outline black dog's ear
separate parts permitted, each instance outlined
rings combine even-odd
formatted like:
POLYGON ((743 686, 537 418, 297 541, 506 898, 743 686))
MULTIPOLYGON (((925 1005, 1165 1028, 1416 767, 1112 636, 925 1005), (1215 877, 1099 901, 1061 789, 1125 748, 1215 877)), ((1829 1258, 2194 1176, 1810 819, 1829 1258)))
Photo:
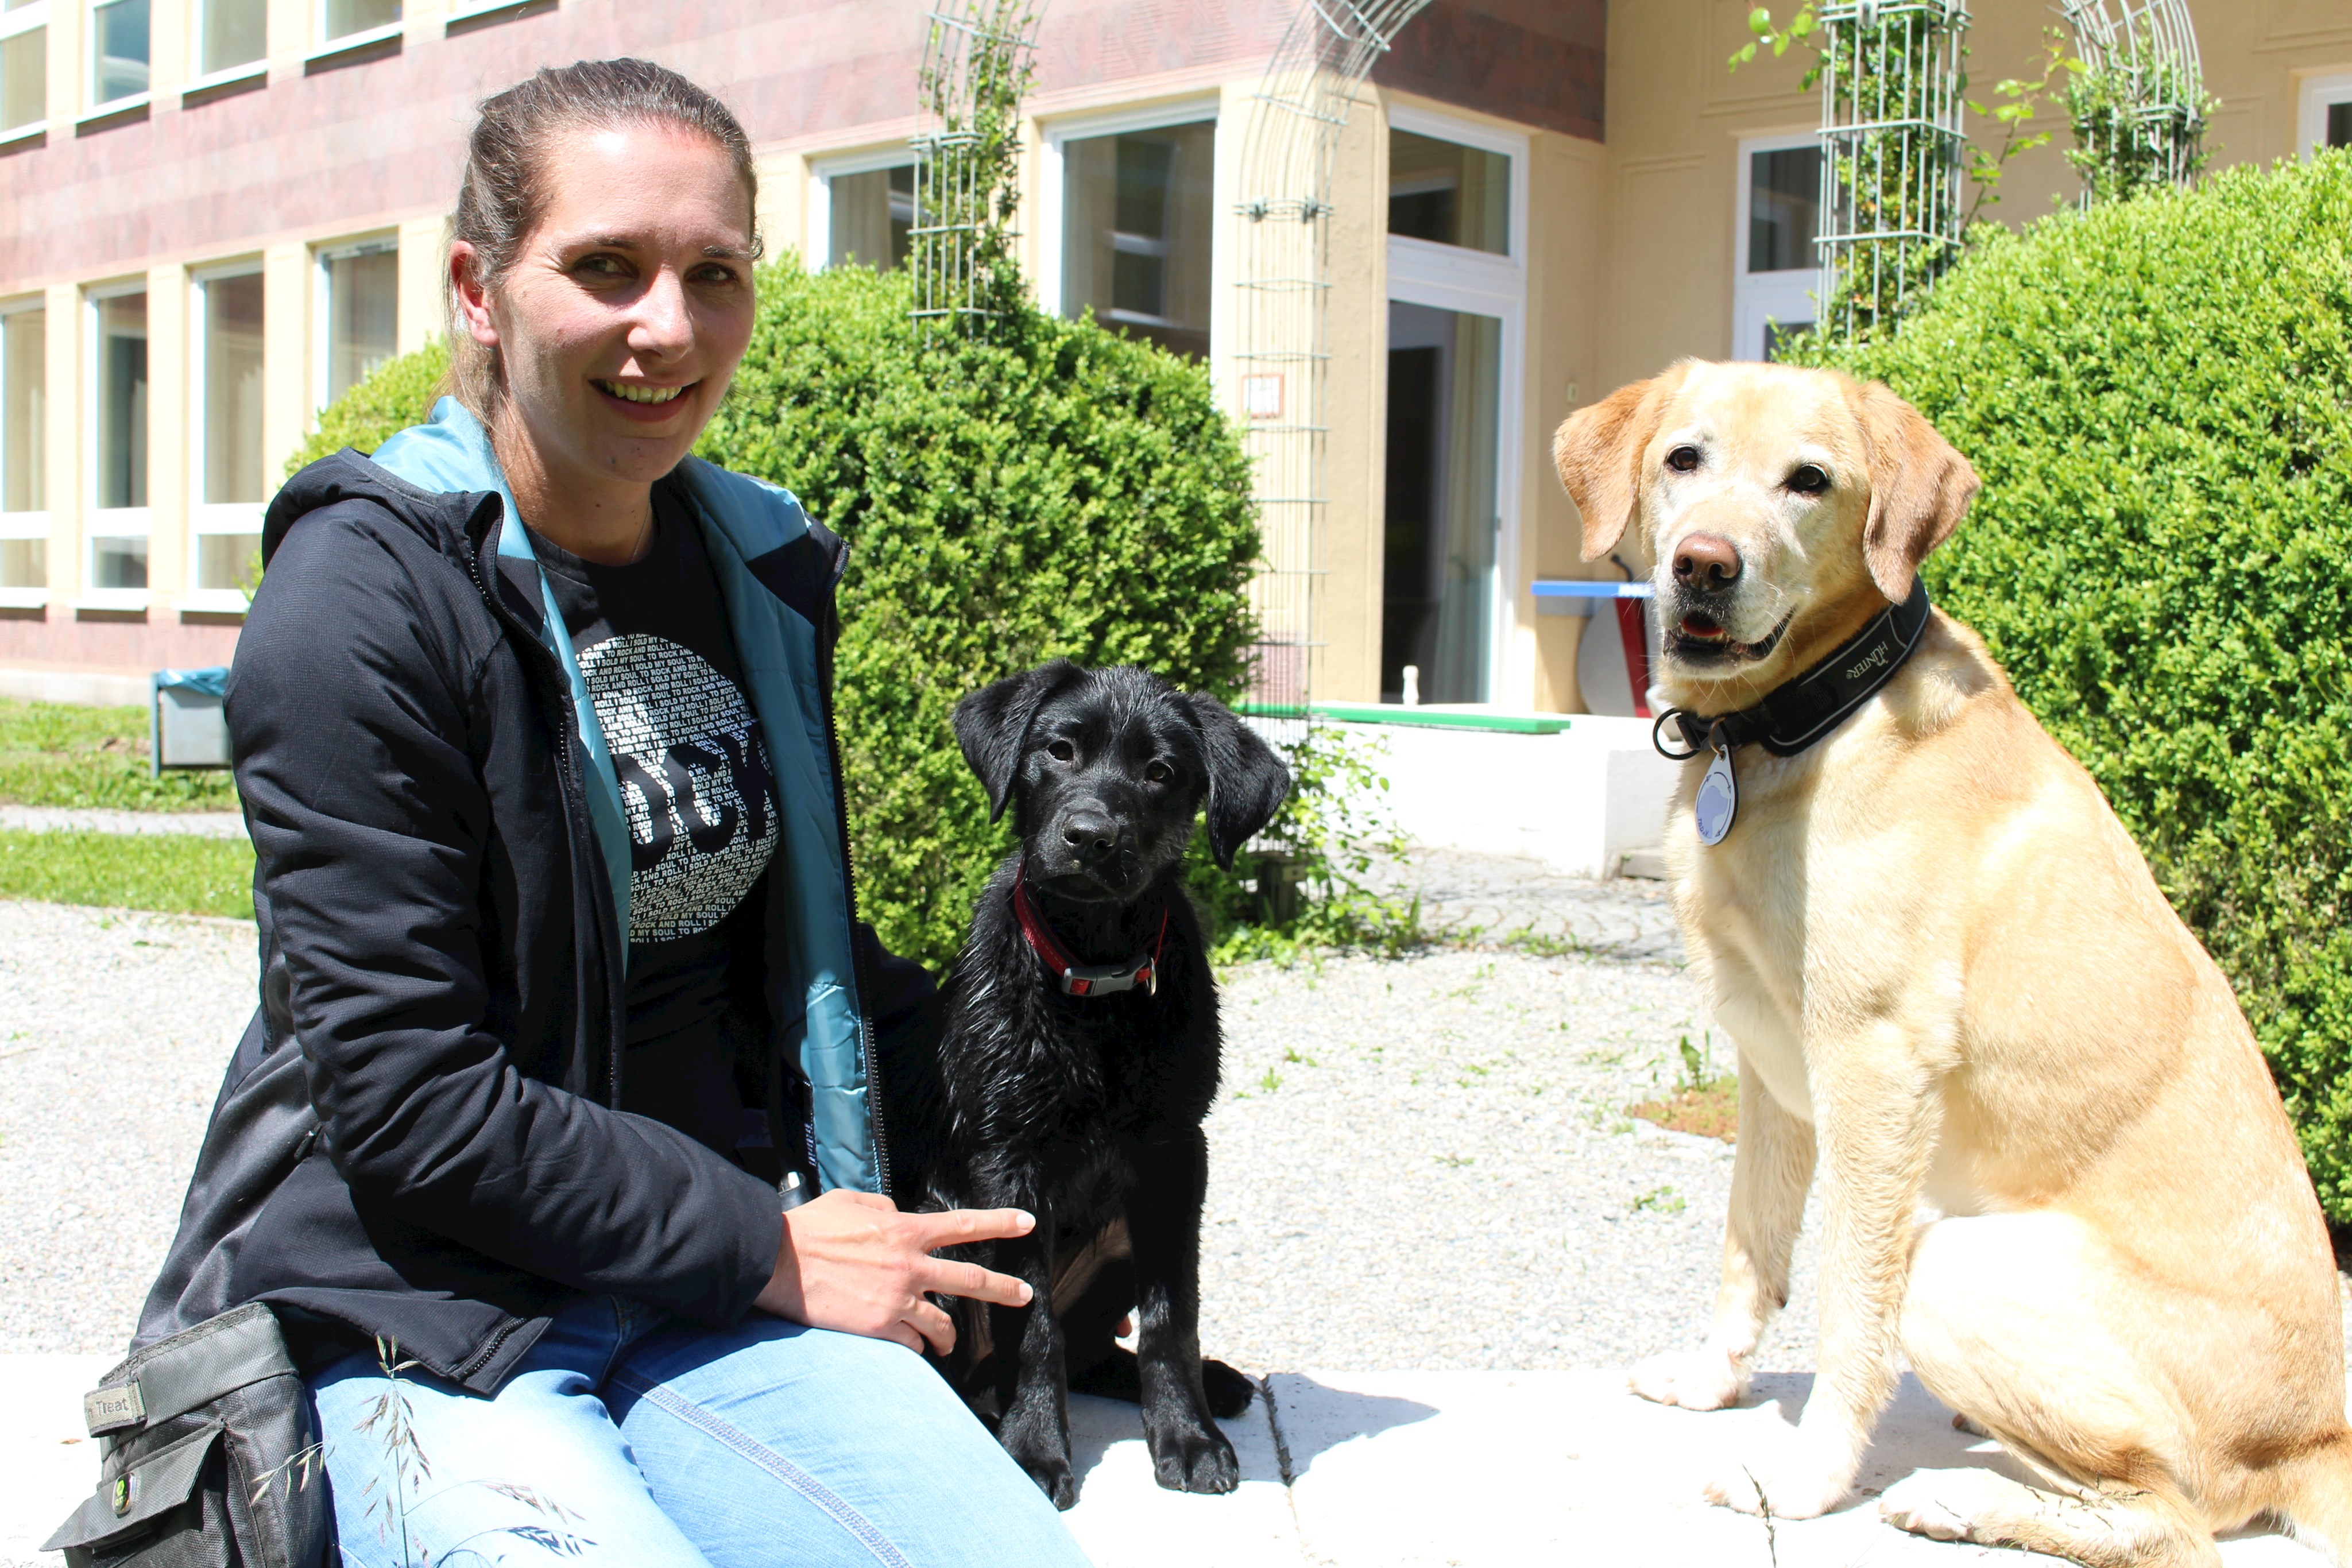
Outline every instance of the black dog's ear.
POLYGON ((992 822, 1002 816, 1016 777, 1028 730, 1041 705, 1083 674, 1079 667, 1066 659, 1055 659, 966 695, 953 709, 951 723, 963 755, 988 794, 992 822))
POLYGON ((1289 768, 1258 734, 1213 696, 1190 693, 1182 698, 1202 737, 1208 772, 1207 815, 1211 850, 1220 868, 1230 869, 1237 849, 1266 825, 1287 796, 1292 783, 1289 768))

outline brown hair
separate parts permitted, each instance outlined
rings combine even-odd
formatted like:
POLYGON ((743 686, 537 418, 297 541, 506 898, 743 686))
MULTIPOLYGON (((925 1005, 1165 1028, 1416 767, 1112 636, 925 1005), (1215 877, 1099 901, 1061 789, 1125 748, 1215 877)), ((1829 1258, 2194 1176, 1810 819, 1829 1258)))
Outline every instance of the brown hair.
MULTIPOLYGON (((544 165, 556 138, 574 131, 663 122, 707 137, 729 155, 754 214, 753 251, 761 248, 756 231, 757 178, 748 138, 734 115, 712 95, 680 75, 650 61, 624 57, 541 69, 531 78, 484 101, 469 141, 468 157, 449 237, 474 246, 476 277, 485 288, 494 288, 544 214, 550 192, 544 165)), ((442 391, 455 396, 487 423, 505 398, 504 378, 497 349, 478 343, 461 325, 451 289, 450 366, 442 391)))

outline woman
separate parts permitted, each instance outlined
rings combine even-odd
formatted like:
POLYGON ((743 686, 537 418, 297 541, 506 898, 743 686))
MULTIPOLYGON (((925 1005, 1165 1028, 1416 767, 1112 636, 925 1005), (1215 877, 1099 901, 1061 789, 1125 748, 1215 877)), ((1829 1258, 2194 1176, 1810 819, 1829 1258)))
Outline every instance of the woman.
POLYGON ((173 1251, 141 1322, 145 1343, 244 1301, 271 1301, 313 1389, 344 1561, 365 1565, 532 1552, 629 1564, 1083 1563, 1050 1505, 915 1354, 954 1338, 928 1291, 1019 1305, 1026 1286, 930 1249, 1029 1229, 1019 1211, 900 1215, 884 1197, 888 1145, 866 1071, 877 1033, 928 1025, 929 982, 855 925, 830 701, 833 590, 845 551, 785 495, 687 456, 727 387, 753 327, 754 177, 744 132, 719 102, 667 69, 626 59, 546 71, 482 106, 449 246, 455 396, 367 460, 347 450, 295 476, 268 511, 266 574, 243 633, 226 698, 239 785, 257 850, 264 1004, 234 1060, 173 1251))

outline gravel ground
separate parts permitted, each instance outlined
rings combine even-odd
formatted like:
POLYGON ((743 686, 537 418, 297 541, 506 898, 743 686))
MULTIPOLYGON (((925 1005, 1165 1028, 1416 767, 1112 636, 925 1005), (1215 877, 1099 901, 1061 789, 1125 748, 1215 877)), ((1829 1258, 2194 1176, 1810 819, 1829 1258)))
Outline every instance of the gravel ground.
POLYGON ((168 1245, 206 1118, 232 1049, 255 1007, 257 952, 251 923, 0 901, 0 1352, 119 1352, 129 1338, 140 1302, 168 1245))
MULTIPOLYGON (((1696 1342, 1712 1302, 1730 1178, 1731 1148, 1629 1121, 1622 1111, 1673 1080, 1681 1037, 1707 1038, 1695 988, 1677 967, 1661 963, 1469 948, 1392 962, 1350 958, 1290 970, 1254 965, 1227 979, 1227 1088, 1209 1124, 1212 1166, 1202 1279, 1204 1351, 1254 1370, 1559 1368, 1623 1365, 1639 1356, 1696 1342)), ((1760 1366, 1810 1370, 1814 1315, 1810 1246, 1801 1244, 1792 1301, 1762 1347, 1760 1366)))

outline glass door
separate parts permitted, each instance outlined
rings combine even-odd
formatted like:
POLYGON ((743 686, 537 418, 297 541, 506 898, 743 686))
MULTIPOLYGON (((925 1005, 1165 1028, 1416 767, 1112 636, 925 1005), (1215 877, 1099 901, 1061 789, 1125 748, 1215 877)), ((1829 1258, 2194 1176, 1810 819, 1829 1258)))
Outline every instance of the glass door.
POLYGON ((1406 696, 1405 667, 1413 667, 1418 701, 1434 704, 1484 703, 1489 699, 1500 525, 1498 456, 1503 322, 1495 317, 1393 301, 1390 304, 1381 675, 1382 701, 1400 702, 1406 696))

